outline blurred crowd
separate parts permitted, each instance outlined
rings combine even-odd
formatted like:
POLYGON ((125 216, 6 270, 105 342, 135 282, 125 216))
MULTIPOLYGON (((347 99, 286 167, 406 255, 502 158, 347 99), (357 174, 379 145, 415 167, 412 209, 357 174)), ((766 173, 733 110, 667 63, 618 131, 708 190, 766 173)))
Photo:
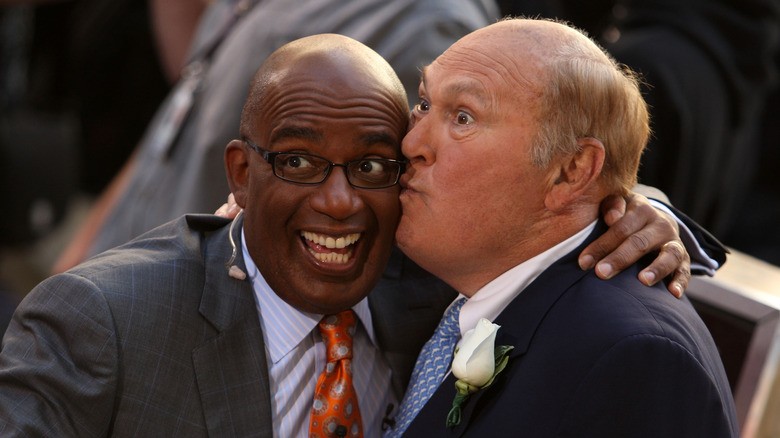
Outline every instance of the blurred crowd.
MULTIPOLYGON (((413 24, 392 21, 414 1, 387 1, 385 15, 360 11, 362 1, 138 0, 82 0, 38 1, 0 0, 0 204, 0 269, 1 309, 12 309, 15 301, 45 276, 185 212, 214 212, 228 194, 226 179, 212 176, 222 172, 221 157, 197 146, 195 139, 216 132, 210 142, 222 148, 238 131, 238 115, 248 80, 239 80, 226 96, 237 95, 233 112, 221 112, 204 96, 224 90, 208 79, 222 68, 247 79, 263 59, 243 60, 235 47, 239 38, 254 45, 255 53, 267 53, 306 32, 355 32, 362 26, 383 30, 364 36, 400 73, 412 105, 416 102, 418 70, 467 30, 454 21, 441 40, 420 41, 401 47, 392 47, 393 33, 413 24), (187 169, 147 166, 153 145, 162 142, 164 152, 187 169), (185 113, 172 127, 165 124, 171 108, 185 113), (293 25, 297 14, 312 14, 306 26, 293 25), (275 22, 294 30, 273 33, 275 22), (170 100, 191 99, 183 110, 170 100), (333 5, 324 12, 318 9, 323 2, 333 5), (173 202, 196 197, 199 202, 173 202), (175 156, 188 153, 190 162, 175 156), (192 156, 207 162, 194 165, 192 156), (187 130, 188 123, 201 131, 187 130)), ((640 168, 640 182, 663 189, 672 203, 715 234, 725 244, 780 266, 780 185, 773 178, 774 165, 780 162, 780 89, 776 75, 780 62, 780 4, 775 0, 600 0, 581 2, 571 0, 477 1, 451 0, 450 8, 472 7, 495 17, 518 15, 556 17, 570 21, 597 38, 616 58, 644 75, 646 99, 651 106, 654 135, 640 168)), ((441 15, 441 9, 419 7, 420 23, 425 23, 424 14, 441 15)), ((447 0, 436 4, 447 9, 447 0)))

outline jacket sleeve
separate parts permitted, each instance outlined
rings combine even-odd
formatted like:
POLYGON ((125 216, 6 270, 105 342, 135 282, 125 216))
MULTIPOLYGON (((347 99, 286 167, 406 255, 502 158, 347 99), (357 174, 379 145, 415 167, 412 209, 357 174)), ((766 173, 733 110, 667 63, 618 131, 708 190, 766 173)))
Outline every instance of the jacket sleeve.
POLYGON ((109 430, 117 387, 118 353, 117 339, 110 310, 102 292, 89 280, 70 274, 64 274, 49 278, 32 290, 19 306, 4 337, 0 360, 0 436, 77 436, 82 437, 105 436, 109 430))

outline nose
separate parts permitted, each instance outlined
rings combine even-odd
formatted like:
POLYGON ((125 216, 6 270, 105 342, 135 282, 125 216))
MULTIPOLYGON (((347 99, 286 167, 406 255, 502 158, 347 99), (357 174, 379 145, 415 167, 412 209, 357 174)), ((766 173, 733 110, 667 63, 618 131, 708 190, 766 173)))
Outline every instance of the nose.
POLYGON ((341 220, 348 218, 363 208, 363 201, 357 189, 350 185, 346 176, 346 168, 342 166, 334 166, 325 181, 318 185, 316 191, 310 198, 310 204, 313 209, 334 219, 341 220))
POLYGON ((409 160, 411 164, 430 164, 435 160, 435 155, 430 143, 431 137, 429 116, 421 117, 414 115, 410 123, 410 128, 402 142, 402 153, 409 160))

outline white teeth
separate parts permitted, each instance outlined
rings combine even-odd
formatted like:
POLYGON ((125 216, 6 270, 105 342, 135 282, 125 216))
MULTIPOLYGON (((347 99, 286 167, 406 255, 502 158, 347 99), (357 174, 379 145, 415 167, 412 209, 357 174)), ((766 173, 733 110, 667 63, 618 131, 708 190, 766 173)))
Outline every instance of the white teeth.
POLYGON ((353 244, 358 241, 360 237, 360 233, 355 233, 336 238, 302 230, 301 235, 306 239, 327 248, 332 249, 337 248, 341 249, 353 244))
MULTIPOLYGON (((360 238, 360 233, 355 233, 336 238, 302 230, 301 235, 306 239, 328 249, 343 249, 357 242, 360 238)), ((332 252, 326 253, 317 252, 309 246, 308 251, 318 260, 327 263, 343 264, 348 262, 354 252, 350 249, 343 254, 332 252)))
POLYGON ((309 248, 310 253, 318 260, 322 262, 329 263, 343 264, 348 262, 352 255, 352 250, 344 254, 332 253, 318 253, 314 251, 309 248))

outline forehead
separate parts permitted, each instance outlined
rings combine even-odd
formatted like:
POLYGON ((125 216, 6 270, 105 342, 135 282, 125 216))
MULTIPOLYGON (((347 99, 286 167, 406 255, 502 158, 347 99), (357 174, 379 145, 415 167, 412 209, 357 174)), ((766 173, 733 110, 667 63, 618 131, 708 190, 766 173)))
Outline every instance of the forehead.
POLYGON ((398 146, 406 129, 408 118, 405 98, 400 100, 393 86, 359 68, 351 68, 346 65, 325 65, 311 66, 306 62, 300 62, 287 69, 277 72, 270 81, 263 98, 261 114, 255 119, 258 133, 267 141, 286 136, 303 136, 312 141, 326 140, 325 136, 359 137, 367 141, 389 141, 398 146))
POLYGON ((527 102, 540 95, 539 79, 541 72, 539 64, 531 57, 526 57, 514 50, 506 50, 495 44, 484 44, 480 41, 462 40, 447 50, 431 64, 423 69, 422 88, 430 92, 434 88, 443 93, 442 97, 468 96, 478 101, 497 104, 508 103, 527 102))
MULTIPOLYGON (((475 98, 481 100, 485 100, 489 98, 491 88, 487 86, 486 81, 480 79, 480 75, 468 75, 461 72, 457 72, 458 66, 443 64, 437 61, 423 68, 422 77, 422 88, 429 89, 437 88, 446 95, 471 95, 475 98)), ((465 70, 464 65, 459 70, 465 70)))

